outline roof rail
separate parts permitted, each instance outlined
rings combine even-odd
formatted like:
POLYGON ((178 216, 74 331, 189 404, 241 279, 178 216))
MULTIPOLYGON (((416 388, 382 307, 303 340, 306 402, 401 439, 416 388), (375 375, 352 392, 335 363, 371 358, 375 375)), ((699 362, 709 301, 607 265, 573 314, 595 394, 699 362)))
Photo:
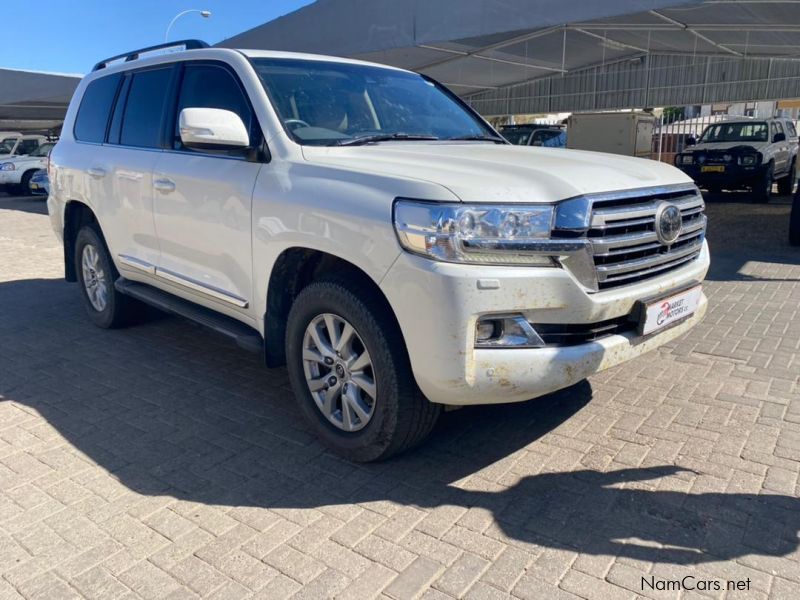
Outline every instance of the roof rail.
POLYGON ((110 62, 122 59, 126 62, 137 60, 142 53, 168 48, 183 46, 187 50, 206 48, 210 45, 203 41, 194 39, 186 39, 177 41, 164 43, 139 49, 129 52, 107 58, 95 64, 92 70, 93 72, 103 68, 107 67, 110 62))

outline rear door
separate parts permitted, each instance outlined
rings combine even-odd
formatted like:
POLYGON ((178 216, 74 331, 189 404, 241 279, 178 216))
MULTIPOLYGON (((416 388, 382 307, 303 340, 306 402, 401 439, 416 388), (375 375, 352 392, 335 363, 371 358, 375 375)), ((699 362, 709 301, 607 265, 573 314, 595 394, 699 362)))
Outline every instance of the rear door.
POLYGON ((774 172, 777 174, 783 173, 788 167, 788 141, 774 142, 775 135, 782 133, 786 135, 780 122, 776 120, 771 122, 770 139, 774 149, 774 172))
POLYGON ((190 149, 181 143, 177 124, 180 111, 185 108, 217 108, 229 110, 239 115, 248 129, 253 147, 261 146, 261 134, 254 112, 242 85, 233 69, 220 61, 193 61, 183 63, 168 127, 169 147, 158 159, 154 175, 156 194, 154 209, 155 225, 161 249, 157 275, 175 285, 175 292, 217 309, 222 308, 234 313, 245 313, 252 300, 251 205, 254 184, 261 166, 251 150, 217 151, 190 149))
POLYGON ((112 253, 121 270, 128 276, 148 279, 154 272, 159 256, 159 250, 153 218, 153 173, 157 160, 163 149, 162 130, 170 87, 175 71, 175 65, 161 65, 127 73, 121 87, 109 128, 108 140, 102 152, 97 152, 98 162, 90 167, 92 179, 109 190, 103 199, 102 214, 109 216, 101 220, 112 253))

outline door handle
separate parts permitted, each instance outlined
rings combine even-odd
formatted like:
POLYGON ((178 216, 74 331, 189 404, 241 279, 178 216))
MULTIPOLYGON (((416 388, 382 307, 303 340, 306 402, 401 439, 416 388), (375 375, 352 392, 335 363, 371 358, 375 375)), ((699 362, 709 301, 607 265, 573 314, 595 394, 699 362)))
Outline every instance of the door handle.
POLYGON ((93 178, 98 179, 105 177, 106 173, 105 169, 98 167, 92 167, 87 169, 87 173, 93 178))
POLYGON ((155 189, 163 193, 168 193, 173 192, 176 188, 175 183, 168 179, 163 178, 159 179, 154 179, 153 184, 155 189))

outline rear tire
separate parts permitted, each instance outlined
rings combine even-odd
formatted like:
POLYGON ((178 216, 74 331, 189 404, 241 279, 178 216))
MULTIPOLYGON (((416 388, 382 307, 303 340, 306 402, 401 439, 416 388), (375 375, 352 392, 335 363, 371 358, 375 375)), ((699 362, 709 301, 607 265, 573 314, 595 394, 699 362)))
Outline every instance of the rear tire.
POLYGON ((757 203, 768 203, 771 197, 772 193, 774 166, 771 161, 767 166, 764 173, 754 187, 752 193, 753 201, 757 203))
POLYGON ((417 387, 398 325, 375 290, 366 285, 355 285, 352 281, 333 278, 312 282, 299 293, 292 306, 288 318, 286 340, 287 367, 295 397, 301 411, 324 445, 346 459, 359 462, 382 460, 421 444, 433 428, 443 407, 427 400, 417 387), (364 403, 358 405, 359 415, 351 420, 353 401, 347 394, 355 393, 364 403), (336 352, 336 341, 347 338, 353 341, 340 343, 340 351, 336 352), (348 324, 355 332, 344 335, 348 324), (367 394, 366 389, 372 389, 374 396, 367 394))
POLYGON ((109 329, 122 327, 132 323, 140 313, 141 305, 137 301, 118 292, 113 283, 120 277, 112 261, 101 232, 95 222, 82 227, 77 235, 75 245, 74 263, 82 298, 87 314, 92 322, 99 327, 109 329))
POLYGON ((781 195, 791 195, 794 190, 794 186, 796 178, 796 167, 795 160, 792 161, 788 175, 778 180, 777 185, 778 193, 781 195))
POLYGON ((789 243, 793 246, 800 246, 800 186, 794 196, 791 212, 789 228, 789 243))

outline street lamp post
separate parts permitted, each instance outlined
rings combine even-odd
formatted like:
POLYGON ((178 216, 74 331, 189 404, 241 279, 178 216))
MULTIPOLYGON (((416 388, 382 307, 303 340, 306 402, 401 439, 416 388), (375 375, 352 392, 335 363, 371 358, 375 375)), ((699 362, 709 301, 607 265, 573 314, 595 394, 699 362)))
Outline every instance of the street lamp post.
POLYGON ((179 13, 172 19, 167 28, 165 33, 164 40, 165 44, 168 40, 169 34, 172 27, 177 20, 181 17, 189 13, 198 12, 203 18, 207 18, 211 17, 211 11, 207 10, 194 9, 190 9, 179 13))

